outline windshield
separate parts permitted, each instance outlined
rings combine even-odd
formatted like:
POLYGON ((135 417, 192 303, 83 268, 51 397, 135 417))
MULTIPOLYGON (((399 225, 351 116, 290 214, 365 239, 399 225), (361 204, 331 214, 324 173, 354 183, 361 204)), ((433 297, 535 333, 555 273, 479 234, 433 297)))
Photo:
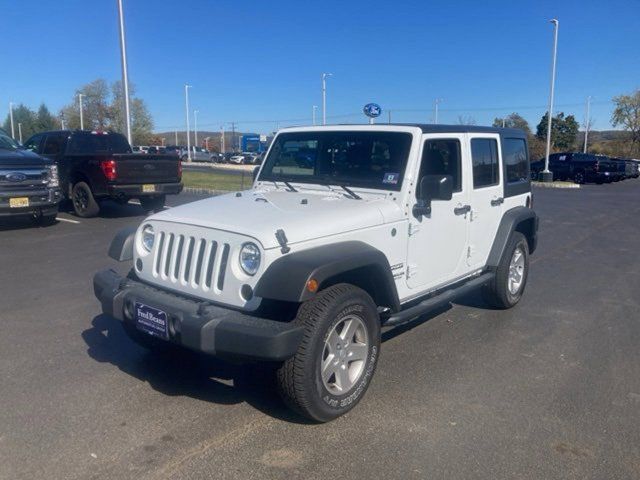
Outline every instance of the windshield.
POLYGON ((261 171, 259 180, 268 181, 293 181, 303 183, 350 186, 400 191, 413 135, 405 132, 329 131, 311 131, 307 132, 283 133, 278 135, 261 171))
POLYGON ((17 142, 0 130, 0 149, 13 150, 15 150, 19 148, 19 146, 17 142))

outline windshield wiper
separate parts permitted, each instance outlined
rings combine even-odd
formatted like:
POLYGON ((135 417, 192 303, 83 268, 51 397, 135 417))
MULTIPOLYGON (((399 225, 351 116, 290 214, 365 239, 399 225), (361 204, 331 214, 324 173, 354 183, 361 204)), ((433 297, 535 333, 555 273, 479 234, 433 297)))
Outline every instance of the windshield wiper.
POLYGON ((356 200, 361 200, 362 198, 345 185, 338 184, 339 188, 340 187, 347 192, 350 197, 356 200))

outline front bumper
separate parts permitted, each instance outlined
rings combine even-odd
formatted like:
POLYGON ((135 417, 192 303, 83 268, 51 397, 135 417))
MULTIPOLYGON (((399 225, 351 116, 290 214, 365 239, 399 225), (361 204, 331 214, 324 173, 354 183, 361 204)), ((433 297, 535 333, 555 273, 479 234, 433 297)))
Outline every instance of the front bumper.
POLYGON ((169 325, 169 342, 216 357, 246 360, 273 361, 283 361, 294 355, 302 339, 303 333, 302 328, 291 323, 266 319, 166 292, 133 279, 122 277, 112 270, 104 270, 95 274, 93 282, 95 294, 101 304, 104 313, 117 319, 135 325, 133 305, 137 302, 154 307, 167 313, 169 325))
POLYGON ((179 194, 183 189, 183 184, 179 182, 177 183, 154 183, 155 189, 153 192, 143 192, 143 185, 141 184, 124 185, 115 184, 107 186, 107 195, 114 198, 131 197, 137 198, 141 196, 151 196, 171 194, 179 194))
POLYGON ((0 192, 0 217, 27 215, 41 215, 46 216, 55 214, 58 210, 58 205, 62 198, 61 190, 57 188, 47 188, 43 189, 28 191, 4 191, 0 192), (10 208, 10 198, 23 198, 25 197, 29 199, 29 207, 10 208))

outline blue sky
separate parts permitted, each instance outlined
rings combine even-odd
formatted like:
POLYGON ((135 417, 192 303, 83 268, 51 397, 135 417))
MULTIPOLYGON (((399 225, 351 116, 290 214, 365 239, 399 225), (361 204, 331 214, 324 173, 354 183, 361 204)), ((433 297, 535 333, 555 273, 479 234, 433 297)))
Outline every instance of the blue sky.
MULTIPOLYGON (((270 132, 279 126, 311 122, 312 105, 321 105, 320 74, 333 72, 328 84, 328 116, 331 123, 362 122, 361 107, 371 100, 380 104, 385 112, 391 108, 393 121, 431 121, 434 98, 442 98, 439 123, 456 123, 459 115, 473 118, 477 124, 490 124, 493 118, 516 110, 536 126, 548 100, 552 27, 548 20, 556 16, 560 21, 556 99, 559 108, 583 121, 585 97, 593 95, 592 117, 598 129, 610 128, 611 97, 640 87, 640 3, 636 1, 377 1, 271 1, 189 0, 175 1, 125 0, 130 79, 152 112, 157 130, 185 129, 183 83, 192 84, 191 107, 199 110, 199 129, 219 130, 221 123, 236 121, 242 131, 270 132)), ((116 0, 4 1, 0 23, 3 46, 0 56, 3 72, 0 76, 0 112, 11 101, 36 107, 44 100, 54 111, 71 101, 75 88, 100 76, 111 81, 121 78, 116 0)))

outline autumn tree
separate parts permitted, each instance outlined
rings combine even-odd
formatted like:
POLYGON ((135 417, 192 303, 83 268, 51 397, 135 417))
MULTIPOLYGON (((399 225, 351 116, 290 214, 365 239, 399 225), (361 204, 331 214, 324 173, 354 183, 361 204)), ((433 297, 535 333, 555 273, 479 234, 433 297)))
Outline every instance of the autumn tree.
POLYGON ((640 89, 628 95, 621 95, 613 98, 615 106, 612 116, 611 122, 614 127, 621 126, 625 131, 629 132, 630 140, 629 154, 638 152, 640 145, 640 89))

